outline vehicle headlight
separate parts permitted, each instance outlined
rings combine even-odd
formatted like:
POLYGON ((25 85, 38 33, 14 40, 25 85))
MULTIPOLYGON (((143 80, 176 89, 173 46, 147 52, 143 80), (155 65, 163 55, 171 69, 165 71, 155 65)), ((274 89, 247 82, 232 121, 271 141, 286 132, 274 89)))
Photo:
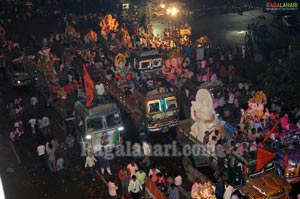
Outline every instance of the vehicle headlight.
POLYGON ((84 137, 88 140, 92 139, 91 138, 91 135, 87 135, 84 137))
POLYGON ((118 128, 119 131, 123 131, 124 129, 124 127, 122 126, 118 128))
POLYGON ((22 82, 19 80, 18 79, 17 84, 20 84, 22 82))

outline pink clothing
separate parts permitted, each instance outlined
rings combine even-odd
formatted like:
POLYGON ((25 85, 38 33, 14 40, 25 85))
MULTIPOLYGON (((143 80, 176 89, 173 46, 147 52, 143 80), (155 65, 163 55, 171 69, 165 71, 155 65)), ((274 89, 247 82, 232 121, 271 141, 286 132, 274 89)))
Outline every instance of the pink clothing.
POLYGON ((288 115, 286 114, 281 118, 280 119, 281 127, 285 130, 289 130, 289 126, 288 115))
POLYGON ((192 186, 191 193, 191 195, 193 199, 197 199, 198 198, 198 194, 200 190, 200 186, 199 183, 195 182, 192 186))

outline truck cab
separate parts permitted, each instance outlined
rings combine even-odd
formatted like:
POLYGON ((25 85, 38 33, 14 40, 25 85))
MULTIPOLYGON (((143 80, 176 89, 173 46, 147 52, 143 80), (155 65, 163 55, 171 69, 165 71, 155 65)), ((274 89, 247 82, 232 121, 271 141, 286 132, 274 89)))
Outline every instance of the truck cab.
MULTIPOLYGON (((121 132, 124 130, 120 110, 115 103, 112 102, 96 103, 88 108, 85 105, 85 99, 75 102, 74 112, 75 110, 75 121, 77 121, 78 125, 77 137, 76 138, 83 148, 83 149, 87 149, 87 147, 92 147, 93 151, 99 151, 101 146, 104 145, 112 147, 119 145, 121 132)), ((103 99, 99 99, 101 101, 103 102, 103 99)))
POLYGON ((175 128, 178 124, 178 108, 177 99, 174 93, 169 91, 166 87, 160 87, 156 89, 151 91, 145 91, 140 88, 135 91, 136 100, 142 120, 148 132, 148 133, 163 132, 163 133, 168 132, 171 128, 175 128))

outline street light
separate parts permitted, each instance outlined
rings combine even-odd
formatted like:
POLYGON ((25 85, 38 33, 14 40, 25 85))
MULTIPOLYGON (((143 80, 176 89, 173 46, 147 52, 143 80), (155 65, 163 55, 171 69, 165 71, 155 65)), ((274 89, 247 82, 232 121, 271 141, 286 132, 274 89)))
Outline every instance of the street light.
POLYGON ((173 41, 172 47, 174 47, 174 34, 176 37, 176 26, 174 29, 173 18, 179 13, 179 9, 177 7, 173 6, 166 9, 166 11, 167 15, 172 17, 170 17, 172 32, 170 28, 169 29, 169 45, 171 49, 171 35, 173 40, 172 43, 173 41), (175 30, 175 34, 174 32, 175 30))

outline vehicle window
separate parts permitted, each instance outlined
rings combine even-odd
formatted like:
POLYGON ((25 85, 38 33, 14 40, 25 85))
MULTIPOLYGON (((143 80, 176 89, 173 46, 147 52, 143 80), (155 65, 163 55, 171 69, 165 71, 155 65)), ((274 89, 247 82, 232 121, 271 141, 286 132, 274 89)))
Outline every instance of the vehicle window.
POLYGON ((117 125, 121 123, 121 118, 119 113, 112 113, 108 115, 107 114, 106 119, 107 127, 111 127, 117 125))
POLYGON ((162 62, 160 58, 155 58, 157 59, 153 59, 152 62, 154 67, 160 67, 161 66, 161 62, 162 62))
POLYGON ((155 102, 157 103, 153 103, 149 104, 149 111, 150 113, 162 111, 161 110, 160 106, 161 108, 160 102, 155 102))
POLYGON ((90 132, 98 130, 103 129, 103 120, 100 116, 99 118, 91 118, 87 120, 87 131, 90 132))
POLYGON ((175 99, 168 99, 170 100, 166 99, 166 109, 168 110, 169 109, 176 108, 176 103, 175 99))
POLYGON ((141 69, 147 69, 148 68, 150 64, 149 61, 144 61, 140 62, 140 65, 141 69))

